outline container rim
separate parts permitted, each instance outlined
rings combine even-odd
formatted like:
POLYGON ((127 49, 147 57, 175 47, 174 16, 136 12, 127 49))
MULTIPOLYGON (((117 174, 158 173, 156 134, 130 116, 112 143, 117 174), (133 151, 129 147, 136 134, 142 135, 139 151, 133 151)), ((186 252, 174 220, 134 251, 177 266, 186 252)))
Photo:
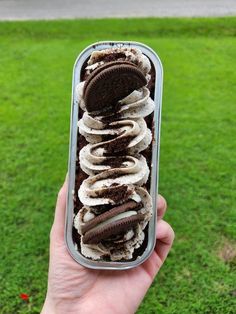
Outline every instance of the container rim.
POLYGON ((154 249, 156 241, 156 221, 157 215, 156 210, 157 204, 158 184, 159 166, 160 144, 161 107, 162 105, 163 78, 163 67, 160 59, 153 49, 143 43, 132 41, 102 41, 90 45, 82 51, 76 59, 73 69, 72 82, 71 116, 70 119, 70 140, 69 149, 68 172, 68 185, 65 230, 65 241, 70 255, 80 264, 88 268, 95 269, 125 270, 138 266, 148 259, 152 253, 154 249), (72 231, 74 215, 74 201, 73 201, 75 190, 75 168, 76 162, 77 140, 78 103, 76 99, 76 95, 75 90, 77 85, 80 81, 80 75, 81 69, 84 63, 93 51, 106 49, 114 47, 131 47, 140 49, 152 62, 155 69, 156 77, 158 73, 158 81, 156 78, 154 100, 155 104, 154 119, 155 124, 152 148, 151 182, 150 192, 153 202, 153 214, 148 226, 148 243, 146 248, 142 254, 136 260, 115 262, 95 261, 89 259, 85 257, 77 250, 72 238, 72 231))

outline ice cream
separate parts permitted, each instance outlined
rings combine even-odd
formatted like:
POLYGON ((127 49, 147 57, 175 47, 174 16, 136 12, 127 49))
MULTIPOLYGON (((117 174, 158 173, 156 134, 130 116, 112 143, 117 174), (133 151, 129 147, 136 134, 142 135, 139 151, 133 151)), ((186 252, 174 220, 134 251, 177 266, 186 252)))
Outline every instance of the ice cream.
POLYGON ((94 260, 127 260, 132 259, 134 251, 143 243, 145 235, 144 230, 152 214, 152 199, 146 187, 150 172, 146 158, 142 153, 150 147, 152 140, 152 134, 145 121, 154 109, 154 103, 150 96, 150 92, 147 87, 151 65, 149 59, 137 49, 129 48, 116 48, 100 51, 96 51, 92 53, 85 69, 84 80, 77 87, 77 93, 78 103, 83 113, 78 122, 79 133, 86 140, 86 144, 79 151, 79 162, 80 168, 88 177, 79 183, 78 196, 82 206, 75 217, 74 224, 80 239, 80 250, 83 255, 94 260))

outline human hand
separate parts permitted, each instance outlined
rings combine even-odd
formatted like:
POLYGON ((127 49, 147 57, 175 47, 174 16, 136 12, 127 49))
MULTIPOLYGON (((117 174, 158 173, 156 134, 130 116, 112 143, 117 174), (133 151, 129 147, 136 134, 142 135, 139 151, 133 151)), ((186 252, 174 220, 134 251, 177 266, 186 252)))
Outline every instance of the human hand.
POLYGON ((135 268, 128 270, 108 271, 110 270, 94 270, 86 268, 74 261, 68 252, 64 239, 65 212, 66 206, 66 198, 68 183, 66 179, 58 195, 54 221, 50 235, 50 256, 47 294, 41 314, 70 314, 79 313, 88 314, 92 313, 127 314, 135 313, 152 282, 165 260, 173 243, 174 236, 174 232, 170 225, 162 219, 165 213, 167 205, 165 200, 162 196, 158 195, 158 206, 157 210, 158 214, 156 242, 155 249, 150 258, 141 265, 135 268))

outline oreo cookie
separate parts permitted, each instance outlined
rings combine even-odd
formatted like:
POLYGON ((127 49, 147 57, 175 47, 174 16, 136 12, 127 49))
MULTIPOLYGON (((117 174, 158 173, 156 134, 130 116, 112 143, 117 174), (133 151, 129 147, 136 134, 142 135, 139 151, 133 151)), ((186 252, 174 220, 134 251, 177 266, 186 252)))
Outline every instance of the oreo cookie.
POLYGON ((82 234, 84 234, 88 231, 93 228, 100 223, 102 223, 118 214, 125 212, 129 210, 137 210, 141 209, 142 205, 141 203, 136 203, 136 202, 132 200, 125 203, 123 204, 112 208, 111 210, 107 211, 102 214, 99 215, 85 223, 81 228, 82 234))
POLYGON ((103 240, 108 238, 111 236, 117 235, 134 227, 139 223, 145 219, 145 215, 143 214, 137 214, 129 217, 123 218, 116 221, 110 222, 104 225, 98 225, 97 227, 93 228, 87 232, 85 234, 82 238, 83 243, 86 244, 97 244, 103 240))
POLYGON ((136 66, 136 65, 130 62, 120 61, 112 61, 114 62, 109 62, 98 68, 91 73, 87 79, 84 86, 84 95, 85 106, 88 112, 94 114, 94 115, 107 112, 112 112, 117 111, 118 107, 117 105, 118 101, 124 98, 134 91, 148 84, 144 75, 136 66))

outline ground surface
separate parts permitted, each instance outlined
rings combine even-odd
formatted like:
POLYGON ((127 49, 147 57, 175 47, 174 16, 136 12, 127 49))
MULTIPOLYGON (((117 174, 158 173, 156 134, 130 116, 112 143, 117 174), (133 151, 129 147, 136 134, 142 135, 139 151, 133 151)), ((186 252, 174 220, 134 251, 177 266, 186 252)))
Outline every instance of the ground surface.
POLYGON ((0 226, 1 233, 0 250, 0 314, 23 313, 38 313, 42 305, 46 289, 49 233, 53 215, 56 196, 67 170, 70 106, 71 76, 74 60, 81 50, 93 42, 106 39, 133 40, 144 42, 157 51, 163 62, 165 72, 160 173, 160 192, 168 199, 169 209, 166 218, 176 231, 176 240, 168 259, 148 293, 138 313, 162 313, 167 314, 212 313, 225 314, 234 313, 236 302, 236 228, 236 213, 232 202, 236 200, 235 174, 236 146, 234 141, 236 128, 235 93, 236 42, 235 35, 236 18, 217 19, 156 19, 58 21, 50 22, 26 22, 0 23, 0 160, 0 209, 1 213, 0 226), (28 293, 31 301, 27 304, 19 298, 19 293, 28 293))
POLYGON ((75 18, 82 18, 93 17, 97 18, 106 17, 136 17, 140 16, 145 17, 156 16, 160 17, 187 16, 215 16, 236 15, 236 0, 177 0, 137 0, 133 1, 121 0, 98 0, 100 1, 92 0, 42 0, 38 1, 34 0, 0 0, 0 19, 8 20, 35 19, 75 18))

